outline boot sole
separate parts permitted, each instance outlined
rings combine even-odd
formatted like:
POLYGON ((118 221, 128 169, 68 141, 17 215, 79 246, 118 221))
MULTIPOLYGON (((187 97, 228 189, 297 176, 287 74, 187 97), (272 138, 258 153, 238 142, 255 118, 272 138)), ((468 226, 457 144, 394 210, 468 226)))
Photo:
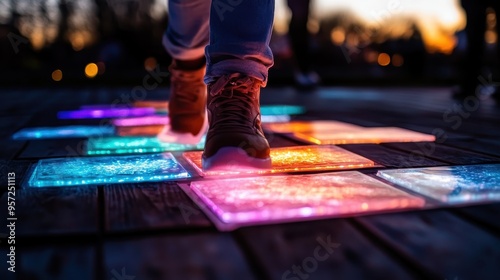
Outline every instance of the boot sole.
POLYGON ((158 139, 162 142, 170 143, 174 143, 190 145, 194 145, 198 144, 206 133, 208 129, 208 121, 206 113, 203 125, 200 131, 196 136, 190 133, 179 133, 171 130, 170 124, 167 124, 157 136, 158 139))
POLYGON ((203 170, 218 171, 236 171, 241 170, 243 171, 248 170, 271 169, 272 165, 271 158, 262 159, 249 156, 243 149, 236 147, 225 147, 219 149, 214 155, 208 158, 202 157, 202 164, 203 170))

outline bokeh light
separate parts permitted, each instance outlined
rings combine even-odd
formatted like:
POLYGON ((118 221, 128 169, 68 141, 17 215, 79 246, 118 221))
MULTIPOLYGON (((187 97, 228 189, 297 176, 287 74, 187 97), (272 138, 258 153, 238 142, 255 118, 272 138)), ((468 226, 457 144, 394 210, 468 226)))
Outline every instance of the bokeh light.
POLYGON ((152 57, 147 57, 144 62, 144 66, 145 70, 149 71, 153 71, 157 66, 157 62, 156 58, 152 57))
POLYGON ((390 64, 391 60, 390 56, 386 53, 380 53, 378 56, 378 64, 382 66, 386 66, 390 64))
POLYGON ((52 71, 52 75, 51 75, 53 80, 57 82, 62 80, 63 76, 63 74, 61 70, 59 69, 52 71))
POLYGON ((97 64, 93 63, 89 63, 85 68, 85 75, 89 78, 94 78, 98 73, 98 68, 97 64))
POLYGON ((404 63, 404 59, 402 55, 398 54, 394 54, 392 57, 392 65, 396 67, 401 67, 404 63))

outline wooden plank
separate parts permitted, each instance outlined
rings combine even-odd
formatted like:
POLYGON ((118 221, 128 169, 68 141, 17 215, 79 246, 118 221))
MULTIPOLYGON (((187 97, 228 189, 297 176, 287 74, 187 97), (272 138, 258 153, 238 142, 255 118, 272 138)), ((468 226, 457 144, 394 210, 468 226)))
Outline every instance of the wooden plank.
POLYGON ((37 140, 29 141, 26 147, 23 151, 18 158, 21 159, 39 159, 43 158, 64 157, 72 157, 81 156, 85 155, 85 148, 86 138, 74 138, 70 139, 55 139, 37 140))
POLYGON ((90 245, 65 244, 65 245, 46 244, 30 247, 22 246, 20 241, 15 250, 16 257, 15 268, 16 272, 14 273, 7 271, 9 264, 7 264, 7 248, 1 247, 0 251, 1 272, 0 274, 3 280, 18 279, 49 279, 60 280, 73 279, 84 280, 95 279, 96 274, 95 267, 95 259, 96 251, 94 246, 90 245))
POLYGON ((149 184, 134 185, 130 184, 114 185, 109 185, 104 188, 105 215, 105 229, 111 232, 124 231, 148 230, 166 228, 212 228, 211 223, 203 213, 181 189, 174 183, 155 183, 149 184))
POLYGON ((467 219, 468 222, 475 223, 479 227, 489 229, 500 237, 500 219, 498 219, 498 213, 500 213, 500 203, 493 203, 495 204, 490 204, 475 206, 463 207, 454 209, 452 213, 459 216, 459 217, 467 219))
POLYGON ((416 213, 402 213, 362 217, 355 219, 365 228, 384 243, 407 258, 412 262, 417 263, 424 269, 431 271, 441 279, 491 279, 492 275, 500 275, 500 238, 487 232, 476 226, 467 222, 452 214, 451 210, 440 210, 424 211, 416 213))
POLYGON ((399 168, 410 167, 435 166, 446 165, 444 162, 431 159, 422 156, 404 152, 398 151, 381 145, 373 144, 351 144, 347 145, 338 145, 345 149, 365 157, 385 166, 386 167, 401 167, 399 168))
POLYGON ((451 164, 472 164, 491 163, 500 162, 500 157, 494 157, 463 150, 461 149, 450 147, 441 144, 430 142, 423 142, 419 143, 389 143, 383 145, 388 147, 419 155, 436 160, 445 162, 451 164))
POLYGON ((205 233, 203 234, 187 234, 147 237, 109 241, 104 244, 104 279, 119 279, 117 275, 135 277, 134 279, 167 279, 171 280, 198 279, 245 280, 256 279, 237 245, 228 233, 205 233))
POLYGON ((479 153, 482 153, 487 155, 500 156, 500 140, 491 140, 487 139, 473 138, 475 139, 463 140, 447 140, 444 144, 455 147, 472 151, 479 153))
MULTIPOLYGON (((93 234, 97 233, 98 227, 98 222, 97 187, 92 187, 86 186, 84 187, 39 188, 23 188, 16 190, 15 197, 16 206, 15 209, 15 217, 17 218, 16 231, 16 236, 39 236, 67 234, 93 234)), ((1 232, 5 231, 7 220, 8 211, 0 211, 1 232)), ((1 197, 1 205, 7 205, 7 192, 1 197)))
POLYGON ((404 264, 398 258, 384 251, 375 240, 368 239, 363 233, 359 231, 346 219, 332 219, 327 220, 246 228, 238 229, 237 234, 247 252, 259 265, 267 279, 383 279, 416 279, 425 273, 415 271, 404 264))

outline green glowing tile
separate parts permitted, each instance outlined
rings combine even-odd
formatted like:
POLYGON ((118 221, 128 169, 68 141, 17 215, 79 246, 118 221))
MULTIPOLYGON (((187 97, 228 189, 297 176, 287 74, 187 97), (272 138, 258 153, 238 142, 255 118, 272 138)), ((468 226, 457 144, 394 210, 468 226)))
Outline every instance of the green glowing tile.
POLYGON ((37 164, 31 175, 29 182, 29 187, 48 187, 52 186, 57 187, 80 185, 110 184, 115 183, 133 183, 162 181, 179 179, 191 177, 189 173, 184 169, 170 153, 164 153, 162 154, 119 156, 93 157, 80 157, 48 159, 40 160, 37 164))
POLYGON ((160 142, 157 137, 105 137, 103 138, 90 138, 87 143, 87 155, 105 155, 128 154, 155 153, 171 151, 179 151, 202 150, 204 146, 204 137, 198 145, 190 145, 171 143, 160 142))
POLYGON ((283 105, 261 105, 261 115, 264 116, 288 115, 297 115, 305 113, 305 108, 301 106, 283 105))

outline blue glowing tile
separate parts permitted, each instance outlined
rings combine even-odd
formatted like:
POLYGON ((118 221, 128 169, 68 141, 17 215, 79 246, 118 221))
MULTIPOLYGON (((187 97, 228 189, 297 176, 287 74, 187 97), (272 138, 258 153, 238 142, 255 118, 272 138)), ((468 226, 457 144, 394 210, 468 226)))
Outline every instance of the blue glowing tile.
POLYGON ((282 105, 261 105, 261 115, 263 116, 267 116, 288 115, 297 115, 305 113, 306 109, 302 106, 282 105))
POLYGON ((26 128, 19 131, 14 134, 12 138, 16 140, 44 139, 55 138, 75 138, 97 136, 103 136, 114 135, 115 132, 113 126, 62 126, 60 127, 40 127, 26 128))
POLYGON ((58 112, 58 119, 91 119, 114 118, 137 117, 143 116, 154 115, 156 111, 154 108, 106 108, 102 109, 82 109, 74 111, 64 111, 58 112))
POLYGON ((103 137, 99 138, 90 138, 87 143, 87 155, 105 155, 128 154, 153 153, 172 151, 180 151, 201 150, 204 148, 205 138, 197 145, 189 145, 173 143, 167 143, 159 141, 157 137, 103 137))
POLYGON ((120 156, 92 157, 81 157, 49 159, 40 160, 36 166, 31 176, 28 185, 32 187, 64 186, 101 184, 150 182, 171 180, 191 177, 189 173, 184 169, 170 153, 165 153, 161 154, 120 156))
POLYGON ((291 120, 291 116, 289 115, 262 115, 261 118, 262 123, 286 123, 290 121, 291 120))
POLYGON ((447 203, 474 202, 494 200, 500 200, 500 164, 489 164, 487 165, 455 166, 445 167, 416 168, 408 169, 386 170, 379 171, 377 175, 387 180, 396 184, 427 196, 441 201, 447 203))

